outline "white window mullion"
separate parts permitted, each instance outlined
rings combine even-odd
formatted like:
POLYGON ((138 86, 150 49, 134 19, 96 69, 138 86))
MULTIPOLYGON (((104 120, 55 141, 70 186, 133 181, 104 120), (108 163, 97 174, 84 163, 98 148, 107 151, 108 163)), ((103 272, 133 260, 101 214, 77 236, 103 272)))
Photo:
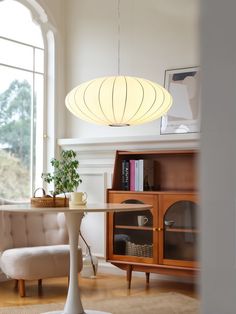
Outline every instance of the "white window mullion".
MULTIPOLYGON (((42 145, 44 128, 42 126, 44 118, 42 112, 47 112, 44 110, 45 102, 45 85, 43 82, 45 77, 43 63, 45 58, 44 51, 44 39, 41 27, 33 22, 29 8, 17 1, 9 1, 0 2, 0 65, 1 69, 0 78, 0 95, 10 88, 9 87, 12 82, 16 80, 15 91, 10 90, 12 97, 9 97, 5 94, 7 101, 7 107, 13 101, 11 109, 14 114, 12 120, 19 129, 18 136, 15 134, 15 142, 18 146, 14 146, 14 140, 9 141, 6 137, 2 136, 2 142, 0 142, 0 152, 4 153, 4 158, 15 160, 24 175, 17 175, 15 179, 15 186, 30 186, 28 192, 22 188, 22 193, 16 196, 14 190, 11 191, 10 184, 7 193, 7 197, 0 192, 0 197, 7 198, 14 200, 26 200, 32 195, 33 191, 40 182, 39 177, 43 168, 43 159, 44 150, 42 145), (13 149, 19 147, 19 153, 15 155, 13 149), (28 149, 25 142, 28 138, 30 149, 28 149), (17 109, 17 101, 21 104, 22 108, 17 109), (22 153, 22 149, 25 149, 25 153, 22 153), (29 98, 32 99, 29 105, 29 98), (29 155, 29 159, 24 157, 29 155)), ((9 128, 4 131, 12 132, 12 129, 9 128)), ((9 138, 11 137, 13 133, 9 133, 9 138)), ((35 8, 32 8, 35 16, 35 8)), ((9 185, 5 183, 5 188, 9 185)), ((10 120, 5 122, 9 124, 10 120)), ((14 127, 14 124, 10 127, 14 127)))

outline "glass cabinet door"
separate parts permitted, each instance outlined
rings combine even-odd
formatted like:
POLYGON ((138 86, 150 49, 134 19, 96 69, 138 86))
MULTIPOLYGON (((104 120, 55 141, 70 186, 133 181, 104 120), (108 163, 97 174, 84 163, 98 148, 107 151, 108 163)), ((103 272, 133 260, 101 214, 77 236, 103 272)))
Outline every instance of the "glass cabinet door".
POLYGON ((163 227, 161 228, 163 231, 162 238, 163 236, 163 250, 162 254, 163 260, 163 264, 178 265, 191 266, 194 261, 197 261, 197 254, 198 232, 197 222, 198 206, 195 200, 194 200, 190 199, 174 200, 169 204, 165 204, 168 206, 164 206, 163 213, 162 221, 163 227))
MULTIPOLYGON (((114 225, 113 244, 113 254, 117 255, 134 257, 149 258, 153 258, 153 220, 152 213, 148 210, 142 210, 144 211, 121 212, 114 213, 113 220, 114 225)), ((122 202, 123 203, 135 203, 139 204, 144 202, 134 199, 129 199, 122 202)))

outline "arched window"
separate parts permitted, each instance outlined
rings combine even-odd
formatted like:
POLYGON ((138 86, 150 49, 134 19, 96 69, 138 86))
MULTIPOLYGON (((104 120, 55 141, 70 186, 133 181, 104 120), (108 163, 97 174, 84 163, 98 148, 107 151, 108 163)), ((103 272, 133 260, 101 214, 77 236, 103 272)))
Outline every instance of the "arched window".
POLYGON ((0 198, 21 201, 28 200, 36 186, 42 185, 40 177, 43 171, 44 151, 44 140, 46 132, 45 127, 46 121, 45 117, 46 113, 45 106, 46 95, 45 80, 45 68, 46 61, 45 52, 46 34, 44 35, 39 24, 32 19, 32 13, 29 7, 24 5, 18 1, 10 0, 0 1, 0 188, 0 198))

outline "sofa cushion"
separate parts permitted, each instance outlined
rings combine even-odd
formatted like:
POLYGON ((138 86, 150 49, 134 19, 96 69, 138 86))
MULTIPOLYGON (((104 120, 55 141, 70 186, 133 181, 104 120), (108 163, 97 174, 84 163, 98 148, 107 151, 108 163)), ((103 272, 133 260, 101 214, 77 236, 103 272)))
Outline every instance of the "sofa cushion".
MULTIPOLYGON (((69 245, 50 245, 48 246, 26 247, 20 248, 16 248, 8 249, 2 252, 1 259, 1 267, 7 276, 11 278, 18 279, 30 280, 41 279, 52 277, 61 277, 69 275, 69 245)), ((78 272, 80 272, 82 268, 82 254, 80 246, 78 249, 78 272)))

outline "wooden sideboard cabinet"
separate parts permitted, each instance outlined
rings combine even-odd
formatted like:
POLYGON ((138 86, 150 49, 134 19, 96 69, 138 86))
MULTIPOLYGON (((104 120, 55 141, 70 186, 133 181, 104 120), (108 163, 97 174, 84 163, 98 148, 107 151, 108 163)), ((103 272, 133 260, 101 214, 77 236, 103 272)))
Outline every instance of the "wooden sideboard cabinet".
POLYGON ((131 284, 132 271, 146 272, 146 281, 149 282, 150 273, 158 273, 168 275, 195 276, 198 272, 198 266, 197 247, 199 230, 197 225, 198 219, 197 168, 197 152, 190 150, 169 150, 167 151, 117 151, 114 169, 112 188, 107 190, 107 201, 114 203, 144 203, 153 205, 151 210, 143 211, 107 214, 107 234, 106 255, 107 261, 127 272, 128 288, 131 284), (136 185, 135 189, 133 184, 134 178, 131 179, 131 165, 134 160, 139 161, 136 169, 141 178, 142 182, 136 185), (146 164, 149 169, 143 169, 146 164), (140 171, 140 163, 142 168, 140 171))

